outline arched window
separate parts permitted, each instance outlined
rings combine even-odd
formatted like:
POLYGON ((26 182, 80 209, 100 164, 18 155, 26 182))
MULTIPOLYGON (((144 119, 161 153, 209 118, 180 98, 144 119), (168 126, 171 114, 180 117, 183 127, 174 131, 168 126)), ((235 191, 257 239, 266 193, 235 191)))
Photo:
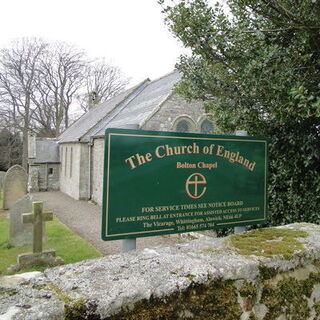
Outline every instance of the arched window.
POLYGON ((212 121, 211 121, 207 119, 205 120, 201 123, 201 125, 200 132, 206 134, 212 134, 214 126, 212 121))
POLYGON ((177 123, 176 127, 176 131, 179 132, 190 132, 190 128, 189 123, 185 120, 181 120, 177 123))
POLYGON ((172 127, 172 131, 183 133, 197 132, 196 131, 196 125, 192 118, 188 116, 182 115, 175 120, 173 125, 172 127))

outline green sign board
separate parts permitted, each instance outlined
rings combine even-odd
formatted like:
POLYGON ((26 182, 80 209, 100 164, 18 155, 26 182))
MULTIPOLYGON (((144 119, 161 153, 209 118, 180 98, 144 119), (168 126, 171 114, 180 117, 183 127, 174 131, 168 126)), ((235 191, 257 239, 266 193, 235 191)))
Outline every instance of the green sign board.
POLYGON ((102 221, 102 239, 111 240, 196 231, 263 223, 266 219, 267 211, 267 142, 265 138, 234 136, 221 136, 198 134, 118 129, 107 129, 105 135, 105 152, 102 221))

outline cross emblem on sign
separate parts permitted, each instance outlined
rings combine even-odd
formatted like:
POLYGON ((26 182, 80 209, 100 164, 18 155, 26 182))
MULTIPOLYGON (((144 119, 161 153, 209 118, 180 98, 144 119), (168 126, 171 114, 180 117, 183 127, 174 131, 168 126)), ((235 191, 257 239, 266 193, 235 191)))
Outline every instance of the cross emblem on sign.
POLYGON ((205 178, 202 174, 198 173, 193 173, 195 174, 190 175, 187 180, 185 186, 187 195, 191 198, 193 199, 197 199, 202 197, 206 191, 206 187, 204 186, 202 189, 197 186, 200 185, 206 185, 207 183, 206 179, 205 178), (190 190, 190 185, 192 185, 194 186, 193 190, 193 194, 190 190))
POLYGON ((53 220, 53 213, 51 212, 43 212, 43 202, 33 202, 32 205, 32 213, 26 213, 22 215, 23 224, 24 223, 32 223, 33 225, 33 253, 40 253, 42 252, 43 244, 44 222, 53 220))

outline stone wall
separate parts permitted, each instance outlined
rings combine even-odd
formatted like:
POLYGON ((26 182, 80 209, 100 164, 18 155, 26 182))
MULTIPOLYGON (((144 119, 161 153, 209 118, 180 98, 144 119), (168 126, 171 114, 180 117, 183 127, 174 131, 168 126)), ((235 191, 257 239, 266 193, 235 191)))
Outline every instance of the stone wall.
POLYGON ((188 319, 209 320, 278 320, 295 319, 307 320, 320 319, 320 226, 308 224, 294 224, 275 229, 266 229, 228 238, 212 238, 204 236, 199 239, 171 247, 167 247, 139 250, 131 252, 49 269, 42 273, 23 274, 0 278, 0 318, 22 320, 69 319, 148 320, 166 319, 171 320, 188 319), (245 246, 246 241, 251 244, 245 246))
POLYGON ((28 188, 30 192, 46 191, 50 191, 59 190, 59 184, 60 164, 56 163, 44 163, 42 164, 33 164, 29 165, 28 188))
MULTIPOLYGON (((54 164, 48 163, 46 166, 46 171, 48 174, 47 183, 46 187, 48 188, 45 190, 59 190, 60 186, 59 179, 60 168, 60 164, 54 164), (51 174, 50 172, 50 168, 52 172, 51 174)), ((42 188, 40 184, 40 189, 42 188)))
POLYGON ((88 163, 89 159, 88 157, 89 149, 87 143, 65 143, 60 145, 60 190, 65 193, 77 200, 82 199, 88 199, 88 181, 89 177, 88 168, 88 163))
POLYGON ((92 147, 92 165, 91 180, 92 178, 91 187, 91 194, 92 200, 100 205, 101 205, 102 201, 103 176, 104 172, 104 139, 102 138, 97 138, 99 139, 94 139, 94 144, 92 147))
POLYGON ((168 98, 154 115, 143 125, 141 129, 146 130, 169 131, 175 131, 175 124, 178 119, 185 118, 190 120, 193 125, 192 132, 200 132, 200 125, 202 121, 206 118, 205 113, 202 102, 189 102, 185 100, 177 94, 173 94, 168 98))

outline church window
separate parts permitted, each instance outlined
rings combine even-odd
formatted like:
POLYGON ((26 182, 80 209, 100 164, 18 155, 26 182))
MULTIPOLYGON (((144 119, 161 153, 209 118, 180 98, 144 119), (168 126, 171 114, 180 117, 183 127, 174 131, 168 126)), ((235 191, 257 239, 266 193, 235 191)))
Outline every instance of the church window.
POLYGON ((182 120, 178 122, 176 126, 176 131, 179 132, 189 132, 190 130, 189 124, 186 120, 182 120))
POLYGON ((214 127, 213 122, 207 119, 202 122, 200 132, 206 134, 212 134, 213 129, 214 127))
POLYGON ((53 175, 53 168, 48 168, 48 175, 53 175))

